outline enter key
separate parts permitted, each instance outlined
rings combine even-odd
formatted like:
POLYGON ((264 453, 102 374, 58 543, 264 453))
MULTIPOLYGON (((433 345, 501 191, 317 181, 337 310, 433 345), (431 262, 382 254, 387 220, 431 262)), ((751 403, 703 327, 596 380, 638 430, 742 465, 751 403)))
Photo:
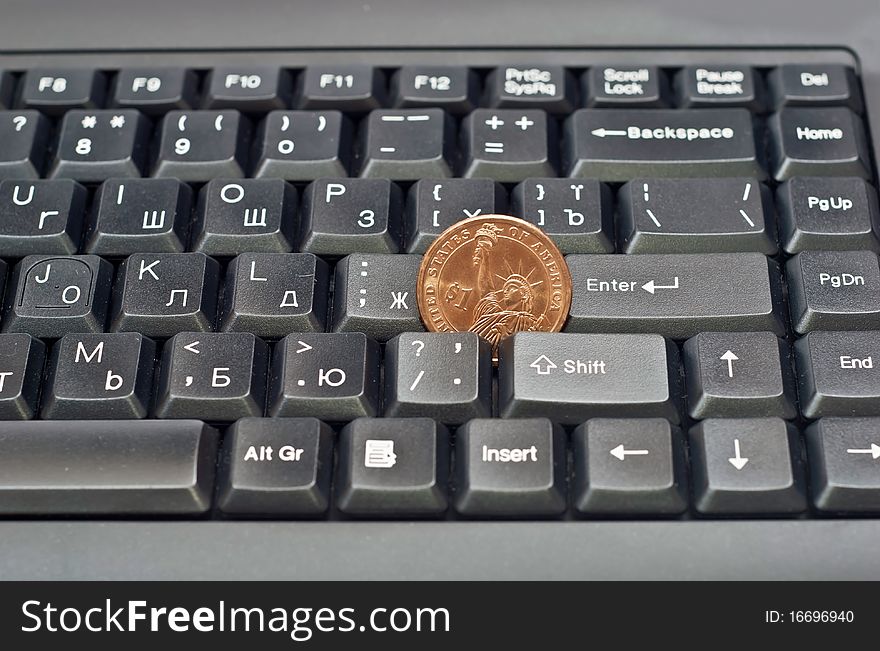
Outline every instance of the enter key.
POLYGON ((778 295, 778 270, 775 263, 758 253, 722 253, 718 254, 598 255, 571 255, 566 258, 571 274, 573 287, 570 315, 565 330, 569 332, 655 333, 682 340, 703 331, 738 332, 769 330, 779 335, 785 334, 778 309, 774 311, 774 304, 781 304, 778 295))

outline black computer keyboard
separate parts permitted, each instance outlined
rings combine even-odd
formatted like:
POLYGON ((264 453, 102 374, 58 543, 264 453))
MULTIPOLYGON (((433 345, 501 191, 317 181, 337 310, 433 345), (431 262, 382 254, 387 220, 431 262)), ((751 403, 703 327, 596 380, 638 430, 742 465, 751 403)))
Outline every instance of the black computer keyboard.
POLYGON ((377 52, 353 58, 347 52, 99 54, 6 57, 0 77, 0 279, 6 286, 0 328, 0 512, 6 518, 358 519, 804 518, 880 514, 880 276, 876 179, 856 62, 844 51, 522 52, 377 52), (562 333, 522 333, 502 343, 496 369, 489 346, 471 333, 425 333, 415 299, 420 256, 444 229, 466 217, 493 213, 518 215, 547 231, 567 257, 574 287, 570 316, 562 333))

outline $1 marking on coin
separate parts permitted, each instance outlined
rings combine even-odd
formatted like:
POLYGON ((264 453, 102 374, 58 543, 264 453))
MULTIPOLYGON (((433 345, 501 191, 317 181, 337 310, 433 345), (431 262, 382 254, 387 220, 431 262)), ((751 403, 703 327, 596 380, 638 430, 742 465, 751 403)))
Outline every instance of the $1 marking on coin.
POLYGON ((457 222, 439 236, 425 254, 418 275, 417 292, 420 315, 428 330, 438 332, 471 331, 488 340, 496 353, 500 340, 520 331, 560 331, 567 317, 571 299, 571 278, 563 256, 547 235, 537 227, 519 218, 501 215, 482 215, 457 222))

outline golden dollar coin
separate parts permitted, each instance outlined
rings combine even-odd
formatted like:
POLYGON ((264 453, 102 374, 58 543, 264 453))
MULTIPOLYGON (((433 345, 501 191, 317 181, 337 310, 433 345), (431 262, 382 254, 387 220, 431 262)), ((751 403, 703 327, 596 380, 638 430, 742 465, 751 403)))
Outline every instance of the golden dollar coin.
POLYGON ((563 256, 553 242, 541 229, 522 219, 503 215, 479 215, 456 223, 441 234, 425 253, 418 275, 417 298, 421 317, 429 332, 474 332, 490 342, 496 355, 499 342, 512 334, 522 331, 560 331, 568 315, 571 299, 571 277, 563 256))

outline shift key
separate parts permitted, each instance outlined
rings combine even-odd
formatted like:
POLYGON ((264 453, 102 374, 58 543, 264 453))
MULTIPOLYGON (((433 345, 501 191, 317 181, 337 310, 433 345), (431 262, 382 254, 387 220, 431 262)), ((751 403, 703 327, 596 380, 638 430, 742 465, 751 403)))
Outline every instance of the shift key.
POLYGON ((590 418, 625 414, 635 417, 661 417, 679 423, 678 398, 680 394, 678 348, 661 336, 650 334, 580 334, 521 332, 502 340, 499 351, 499 412, 502 417, 547 417, 566 425, 579 424, 590 418))
POLYGON ((563 154, 564 168, 569 176, 597 178, 602 181, 627 181, 635 177, 708 177, 753 176, 763 180, 766 176, 757 153, 751 115, 745 108, 728 109, 648 109, 622 109, 614 110, 580 109, 566 120, 563 154))
POLYGON ((687 338, 703 331, 735 332, 769 330, 779 335, 785 333, 779 310, 774 310, 774 304, 780 304, 777 264, 760 253, 749 253, 628 255, 571 255, 566 258, 572 278, 572 300, 566 332, 606 332, 655 333, 678 339, 687 338))

